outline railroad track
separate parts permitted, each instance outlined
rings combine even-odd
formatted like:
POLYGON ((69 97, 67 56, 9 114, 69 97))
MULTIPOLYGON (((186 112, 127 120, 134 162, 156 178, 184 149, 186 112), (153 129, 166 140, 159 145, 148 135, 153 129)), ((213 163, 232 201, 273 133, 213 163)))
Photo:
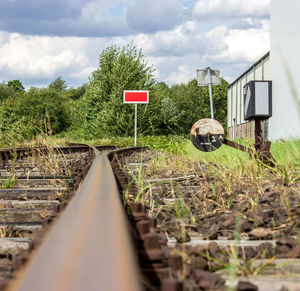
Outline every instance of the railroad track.
MULTIPOLYGON (((89 169, 92 163, 101 152, 114 149, 115 147, 102 146, 96 148, 92 148, 85 145, 71 145, 73 146, 52 148, 44 147, 38 147, 27 149, 4 149, 0 151, 1 163, 1 178, 2 186, 0 190, 1 207, 0 212, 0 227, 1 234, 0 245, 1 259, 0 278, 3 289, 7 284, 9 280, 15 277, 16 272, 20 267, 29 257, 29 253, 39 245, 43 236, 47 231, 49 226, 53 220, 58 220, 59 215, 70 199, 72 198, 89 169)), ((80 209, 73 209, 71 213, 75 221, 80 212, 80 209)), ((105 221, 104 215, 101 220, 105 221)), ((67 224, 65 230, 69 229, 67 224)), ((65 232, 66 237, 69 235, 65 232)), ((59 290, 55 288, 51 290, 59 290)))
MULTIPOLYGON (((191 203, 196 200, 198 207, 212 207, 201 196, 209 197, 212 193, 203 194, 206 186, 215 179, 209 175, 209 170, 195 167, 190 173, 183 174, 170 171, 170 163, 155 176, 153 168, 157 153, 140 148, 118 149, 114 147, 91 147, 87 145, 73 144, 66 147, 19 149, 4 149, 0 151, 1 166, 0 213, 0 277, 1 289, 14 290, 183 290, 226 290, 226 278, 220 273, 212 272, 219 267, 217 262, 229 263, 228 251, 232 246, 237 248, 240 254, 250 259, 252 254, 264 254, 270 249, 266 246, 271 240, 252 243, 231 241, 229 237, 233 232, 230 215, 217 213, 203 215, 191 225, 184 217, 187 203, 195 213, 203 212, 191 203), (227 240, 217 239, 220 234, 228 236, 227 240), (217 230, 210 220, 219 221, 217 230), (176 206, 171 212, 165 211, 170 208, 170 203, 176 206), (175 197, 175 191, 183 194, 175 197), (170 219, 175 211, 177 217, 170 219), (228 228, 218 227, 228 224, 228 228)), ((282 239, 276 247, 290 248, 293 259, 299 255, 299 250, 292 240, 282 239)), ((237 290, 257 290, 254 285, 234 282, 237 290)), ((176 161, 176 166, 180 169, 180 162, 176 161)), ((260 255, 259 259, 271 258, 260 255)), ((299 280, 296 275, 296 286, 299 280)))
POLYGON ((130 211, 129 221, 119 191, 126 188, 134 192, 137 188, 128 175, 122 171, 120 159, 131 153, 143 150, 145 148, 137 148, 117 150, 113 147, 90 147, 86 145, 74 144, 67 147, 59 147, 53 148, 37 147, 29 149, 4 149, 0 151, 2 188, 0 190, 2 208, 1 212, 0 267, 1 289, 16 290, 140 290, 148 289, 153 290, 160 288, 168 290, 174 285, 173 280, 163 280, 169 277, 170 269, 164 261, 165 257, 159 247, 166 243, 166 239, 155 231, 155 221, 147 219, 141 204, 126 205, 126 209, 130 211))

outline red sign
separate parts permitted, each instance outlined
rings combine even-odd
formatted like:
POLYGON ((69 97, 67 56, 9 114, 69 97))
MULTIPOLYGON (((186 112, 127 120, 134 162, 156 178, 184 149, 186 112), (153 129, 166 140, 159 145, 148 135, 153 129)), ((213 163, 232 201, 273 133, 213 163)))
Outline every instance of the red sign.
POLYGON ((149 91, 132 90, 134 91, 125 90, 123 94, 123 103, 148 103, 149 101, 149 91))

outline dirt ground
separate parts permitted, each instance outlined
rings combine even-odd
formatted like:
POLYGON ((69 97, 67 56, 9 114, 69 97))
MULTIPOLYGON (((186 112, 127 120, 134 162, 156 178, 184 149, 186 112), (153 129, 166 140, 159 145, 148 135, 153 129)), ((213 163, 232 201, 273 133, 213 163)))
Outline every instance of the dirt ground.
MULTIPOLYGON (((244 280, 238 280, 239 276, 256 276, 268 269, 276 268, 275 260, 282 258, 299 258, 300 254, 299 242, 300 222, 300 180, 298 171, 293 171, 282 177, 276 172, 253 163, 240 170, 231 170, 217 166, 212 163, 201 163, 197 161, 190 161, 180 156, 152 151, 147 151, 141 154, 137 153, 127 158, 125 170, 129 172, 137 184, 139 191, 136 197, 128 193, 128 202, 141 202, 147 207, 149 217, 156 218, 158 227, 168 238, 168 247, 164 250, 168 255, 173 254, 181 256, 183 263, 174 276, 184 281, 184 290, 226 290, 226 282, 233 278, 236 282, 234 286, 235 290, 258 290, 256 285, 244 280)), ((290 290, 282 285, 283 290, 290 290)))

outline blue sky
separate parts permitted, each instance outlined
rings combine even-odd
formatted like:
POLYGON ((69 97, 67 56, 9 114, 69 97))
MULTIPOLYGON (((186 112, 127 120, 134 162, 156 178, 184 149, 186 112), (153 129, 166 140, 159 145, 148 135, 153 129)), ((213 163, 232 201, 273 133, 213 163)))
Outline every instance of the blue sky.
POLYGON ((132 42, 143 51, 146 61, 154 66, 157 79, 171 85, 175 83, 185 83, 196 77, 196 68, 210 67, 220 70, 223 77, 229 81, 233 80, 250 65, 269 50, 269 20, 270 0, 250 0, 246 1, 234 0, 122 0, 0 0, 0 82, 6 82, 13 79, 20 79, 26 87, 35 86, 40 87, 45 86, 58 76, 62 76, 70 86, 79 86, 87 81, 92 71, 97 68, 99 53, 111 44, 122 46, 132 42))

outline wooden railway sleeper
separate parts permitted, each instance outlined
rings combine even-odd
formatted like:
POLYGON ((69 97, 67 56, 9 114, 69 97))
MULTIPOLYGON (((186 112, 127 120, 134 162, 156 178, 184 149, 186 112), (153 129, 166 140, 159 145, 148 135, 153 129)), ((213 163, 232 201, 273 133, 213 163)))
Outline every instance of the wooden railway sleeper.
MULTIPOLYGON (((150 227, 155 225, 155 220, 151 219, 145 219, 145 212, 138 212, 144 208, 139 204, 134 204, 133 209, 134 209, 132 217, 133 225, 135 225, 137 233, 137 239, 138 252, 141 268, 143 273, 154 285, 159 286, 161 290, 169 291, 182 290, 182 283, 179 281, 171 277, 174 268, 169 262, 162 250, 161 247, 166 245, 167 240, 160 235, 153 227, 150 227)), ((171 261, 171 263, 175 260, 171 261)))
MULTIPOLYGON (((160 288, 160 290, 167 291, 183 291, 183 286, 182 282, 173 276, 182 263, 182 258, 167 258, 161 248, 167 244, 167 238, 156 230, 156 220, 147 216, 144 206, 140 203, 134 203, 129 207, 130 219, 135 234, 134 237, 138 250, 139 259, 141 268, 144 275, 153 285, 160 288)), ((129 190, 131 195, 137 195, 138 191, 138 188, 135 182, 129 174, 123 171, 122 164, 125 160, 121 154, 119 155, 115 155, 111 160, 112 167, 119 183, 120 188, 124 193, 129 190)))

